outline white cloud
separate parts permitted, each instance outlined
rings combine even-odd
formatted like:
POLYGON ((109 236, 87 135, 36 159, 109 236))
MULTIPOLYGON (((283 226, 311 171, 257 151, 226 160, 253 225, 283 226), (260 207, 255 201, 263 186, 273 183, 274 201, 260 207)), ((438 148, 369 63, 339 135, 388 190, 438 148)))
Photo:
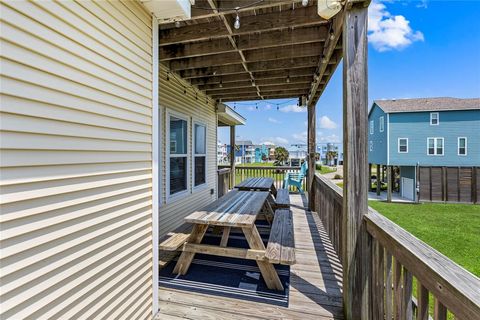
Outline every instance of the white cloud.
POLYGON ((412 30, 410 23, 403 15, 393 15, 386 10, 386 6, 377 0, 372 2, 369 8, 368 35, 369 41, 377 51, 383 52, 394 49, 399 51, 417 41, 424 41, 424 36, 422 32, 412 30))
POLYGON ((420 3, 419 3, 415 6, 418 8, 423 8, 427 9, 428 7, 428 0, 421 0, 420 3))
POLYGON ((304 107, 300 107, 296 105, 289 105, 282 107, 279 109, 280 111, 285 113, 292 112, 298 113, 302 112, 306 112, 307 110, 308 109, 304 107))
POLYGON ((280 121, 272 117, 268 117, 268 121, 272 123, 278 124, 282 123, 280 121))
POLYGON ((337 143, 341 142, 341 141, 340 137, 334 134, 329 135, 325 136, 318 134, 317 137, 317 142, 324 142, 337 143))
POLYGON ((290 142, 287 139, 279 136, 275 136, 277 137, 267 137, 260 140, 263 141, 262 144, 281 145, 286 145, 290 142))
MULTIPOLYGON (((317 142, 326 142, 337 143, 341 142, 341 138, 337 135, 336 134, 324 135, 323 131, 318 131, 317 134, 316 138, 317 142)), ((307 135, 308 137, 307 131, 303 131, 303 132, 292 134, 293 137, 296 142, 305 143, 307 143, 307 135)))
POLYGON ((307 131, 304 131, 300 133, 296 133, 292 135, 295 140, 302 142, 306 142, 308 134, 307 131))
POLYGON ((333 129, 337 128, 337 124, 328 117, 326 116, 321 116, 319 120, 319 128, 326 129, 333 129))

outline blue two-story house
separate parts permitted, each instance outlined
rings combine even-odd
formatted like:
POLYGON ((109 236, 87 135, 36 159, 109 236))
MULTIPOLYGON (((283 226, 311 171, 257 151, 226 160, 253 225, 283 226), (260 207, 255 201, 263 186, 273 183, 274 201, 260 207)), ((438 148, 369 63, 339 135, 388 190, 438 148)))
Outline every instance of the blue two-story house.
POLYGON ((399 172, 400 194, 404 197, 415 201, 420 194, 420 200, 459 201, 473 202, 480 186, 476 178, 479 174, 475 167, 480 166, 480 99, 436 98, 411 99, 375 100, 369 112, 369 130, 368 135, 369 163, 373 165, 390 166, 396 167, 399 172), (462 196, 460 190, 468 182, 471 187, 471 196, 466 197, 465 187, 462 196))

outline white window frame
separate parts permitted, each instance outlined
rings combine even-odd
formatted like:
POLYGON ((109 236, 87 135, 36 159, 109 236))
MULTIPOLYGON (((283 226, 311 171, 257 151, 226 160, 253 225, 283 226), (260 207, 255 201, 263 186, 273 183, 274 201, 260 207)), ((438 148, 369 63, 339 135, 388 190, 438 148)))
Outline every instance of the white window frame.
POLYGON ((207 142, 208 127, 206 123, 199 120, 193 119, 191 128, 192 132, 192 151, 191 149, 192 157, 191 165, 192 169, 192 177, 191 182, 192 190, 195 191, 206 188, 207 186, 207 163, 208 158, 207 153, 208 153, 207 142), (205 127, 205 153, 203 154, 195 154, 195 125, 200 125, 205 127), (204 170, 205 174, 205 181, 204 183, 197 186, 195 186, 195 157, 198 156, 204 156, 205 158, 205 166, 204 170))
POLYGON ((458 137, 457 140, 457 155, 460 156, 467 156, 468 152, 468 141, 467 137, 458 137), (460 139, 465 139, 465 154, 460 154, 460 139))
MULTIPOLYGON (((398 153, 408 153, 409 149, 409 139, 407 138, 398 138, 398 153), (401 151, 400 148, 400 140, 406 140, 406 151, 401 151)), ((428 150, 427 151, 428 153, 428 150)))
POLYGON ((373 141, 369 141, 369 151, 373 152, 373 141))
MULTIPOLYGON (((189 145, 191 145, 190 138, 191 122, 190 117, 182 113, 181 113, 168 109, 166 111, 166 142, 165 146, 166 150, 165 155, 166 153, 166 178, 165 182, 166 186, 166 204, 171 202, 185 197, 191 194, 191 179, 189 179, 190 176, 191 158, 189 145), (187 122, 187 135, 186 172, 186 189, 174 194, 170 194, 170 157, 171 159, 170 150, 170 119, 172 116, 179 119, 183 120, 187 122)), ((174 157, 184 157, 184 155, 174 155, 174 157)))
POLYGON ((444 156, 445 152, 445 141, 444 137, 427 137, 427 155, 430 156, 444 156), (429 141, 430 139, 434 139, 434 154, 429 154, 429 141), (442 140, 442 154, 438 154, 437 151, 437 142, 438 140, 442 140))
POLYGON ((374 134, 374 120, 371 120, 370 123, 370 133, 371 135, 374 134))
POLYGON ((439 125, 440 121, 439 112, 431 112, 430 115, 430 125, 439 125), (432 123, 434 113, 435 114, 437 115, 437 122, 436 124, 432 123))
POLYGON ((384 128, 385 124, 384 116, 381 116, 379 119, 379 130, 380 132, 384 132, 384 128))

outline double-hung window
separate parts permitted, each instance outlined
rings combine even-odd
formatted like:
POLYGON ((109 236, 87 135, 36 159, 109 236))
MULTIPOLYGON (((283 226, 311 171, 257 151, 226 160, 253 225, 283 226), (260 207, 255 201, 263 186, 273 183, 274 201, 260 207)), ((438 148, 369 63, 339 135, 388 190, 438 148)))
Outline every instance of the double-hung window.
POLYGON ((177 117, 178 116, 168 114, 168 159, 168 176, 169 174, 168 188, 169 196, 184 192, 188 189, 188 122, 187 118, 177 117))
POLYGON ((385 125, 384 120, 384 116, 381 116, 379 119, 379 130, 380 132, 384 132, 384 127, 385 125))
POLYGON ((430 125, 439 125, 439 113, 437 112, 431 112, 430 115, 430 125))
POLYGON ((206 126, 200 123, 195 122, 193 126, 194 142, 194 151, 193 149, 194 157, 193 161, 194 183, 195 187, 202 185, 206 183, 206 126))
POLYGON ((427 154, 430 155, 443 155, 444 153, 444 138, 427 138, 427 154))
POLYGON ((370 122, 370 134, 374 134, 374 122, 372 119, 370 122))
POLYGON ((398 141, 398 153, 408 153, 408 138, 399 138, 398 141))
POLYGON ((459 137, 458 140, 458 155, 462 155, 463 156, 467 155, 467 138, 465 137, 459 137))

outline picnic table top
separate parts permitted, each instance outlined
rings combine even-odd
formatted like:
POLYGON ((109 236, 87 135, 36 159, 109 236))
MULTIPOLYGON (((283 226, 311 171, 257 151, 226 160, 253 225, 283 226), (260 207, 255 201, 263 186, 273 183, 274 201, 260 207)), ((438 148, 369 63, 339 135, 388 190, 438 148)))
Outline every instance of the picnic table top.
POLYGON ((262 189, 269 190, 272 186, 274 182, 275 181, 271 178, 261 177, 258 177, 254 178, 250 178, 243 181, 236 185, 235 188, 244 189, 262 189))
POLYGON ((222 226, 239 227, 252 227, 266 200, 269 195, 269 192, 263 191, 248 191, 232 190, 221 198, 215 201, 198 211, 194 212, 185 218, 185 221, 190 223, 222 226))

